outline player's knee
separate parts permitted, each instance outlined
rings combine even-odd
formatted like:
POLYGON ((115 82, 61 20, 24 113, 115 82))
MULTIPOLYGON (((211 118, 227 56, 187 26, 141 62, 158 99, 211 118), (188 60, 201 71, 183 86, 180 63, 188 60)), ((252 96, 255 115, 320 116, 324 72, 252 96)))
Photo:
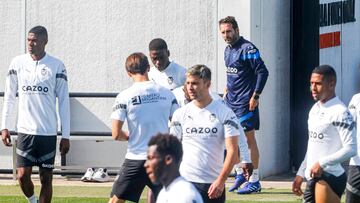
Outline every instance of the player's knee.
POLYGON ((17 179, 21 182, 27 182, 31 180, 31 173, 30 173, 25 170, 18 170, 17 173, 17 179))
POLYGON ((118 196, 114 195, 109 199, 109 202, 107 203, 122 203, 126 201, 118 198, 116 197, 118 196))
POLYGON ((30 175, 29 175, 25 173, 18 173, 17 175, 17 179, 22 183, 29 182, 31 180, 30 175))
POLYGON ((256 147, 257 145, 257 143, 255 137, 251 132, 250 134, 246 134, 247 141, 249 148, 256 147))
POLYGON ((42 185, 47 185, 52 184, 52 174, 45 173, 41 173, 43 174, 40 174, 40 181, 42 185))

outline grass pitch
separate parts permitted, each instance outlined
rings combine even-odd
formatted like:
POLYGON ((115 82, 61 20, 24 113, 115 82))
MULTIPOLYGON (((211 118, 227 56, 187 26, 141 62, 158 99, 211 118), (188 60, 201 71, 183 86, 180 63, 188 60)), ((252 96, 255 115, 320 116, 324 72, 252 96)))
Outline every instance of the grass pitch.
MULTIPOLYGON (((98 203, 107 203, 111 187, 106 186, 93 186, 89 187, 85 186, 54 186, 53 198, 52 203, 98 203)), ((254 203, 258 203, 262 202, 271 203, 279 202, 284 203, 298 203, 302 200, 291 193, 290 189, 263 189, 262 193, 257 194, 245 195, 238 195, 234 193, 226 193, 226 202, 233 203, 245 202, 254 203)), ((23 195, 19 186, 11 185, 9 186, 0 186, 0 203, 27 203, 27 202, 23 195)), ((146 201, 146 191, 144 191, 140 202, 145 203, 146 201)), ((39 186, 35 186, 35 190, 37 195, 39 194, 39 186)))

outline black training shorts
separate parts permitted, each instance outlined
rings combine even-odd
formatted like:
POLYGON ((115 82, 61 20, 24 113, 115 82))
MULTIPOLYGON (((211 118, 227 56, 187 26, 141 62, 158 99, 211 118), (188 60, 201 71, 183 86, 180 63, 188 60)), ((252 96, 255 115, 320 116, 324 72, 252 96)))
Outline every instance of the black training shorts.
POLYGON ((110 197, 114 195, 119 199, 128 200, 134 202, 138 202, 146 184, 151 189, 155 197, 155 199, 162 188, 162 185, 154 185, 149 178, 144 167, 145 160, 135 160, 125 159, 125 160, 119 172, 118 178, 115 181, 113 185, 110 197))
POLYGON ((346 203, 359 203, 360 201, 360 166, 350 165, 348 171, 348 178, 346 186, 346 203))
POLYGON ((56 150, 56 143, 57 139, 56 135, 52 136, 31 135, 20 133, 18 135, 16 150, 17 158, 17 167, 26 167, 39 166, 40 168, 51 169, 51 171, 54 167, 54 165, 56 150))
POLYGON ((202 198, 204 203, 225 203, 226 198, 225 195, 225 187, 222 194, 219 198, 211 199, 209 199, 208 192, 209 188, 211 185, 212 184, 204 183, 200 183, 190 182, 193 184, 200 194, 202 198))
POLYGON ((312 179, 307 182, 306 188, 304 194, 304 202, 309 203, 315 203, 315 186, 318 181, 323 180, 324 180, 341 200, 341 195, 342 195, 345 189, 346 183, 346 174, 344 173, 341 175, 337 177, 329 173, 324 171, 321 177, 317 177, 312 179))

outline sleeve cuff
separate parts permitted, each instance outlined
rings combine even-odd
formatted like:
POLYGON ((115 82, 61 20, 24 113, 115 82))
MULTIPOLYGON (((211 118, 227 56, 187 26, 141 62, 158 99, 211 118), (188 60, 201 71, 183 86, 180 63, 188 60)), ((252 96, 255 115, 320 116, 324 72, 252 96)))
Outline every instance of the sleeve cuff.
POLYGON ((305 171, 303 170, 298 170, 297 174, 295 175, 301 176, 303 179, 305 176, 305 171))
POLYGON ((320 158, 319 163, 322 168, 326 167, 327 163, 326 165, 326 160, 325 159, 321 159, 320 158))
POLYGON ((70 135, 68 134, 64 135, 66 134, 62 134, 61 138, 64 139, 70 139, 70 135))

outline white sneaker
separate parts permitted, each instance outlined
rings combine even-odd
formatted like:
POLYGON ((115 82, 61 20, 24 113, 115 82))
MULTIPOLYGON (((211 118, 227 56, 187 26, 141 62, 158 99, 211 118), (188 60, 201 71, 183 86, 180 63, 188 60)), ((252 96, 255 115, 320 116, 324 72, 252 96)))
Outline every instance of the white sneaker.
POLYGON ((81 177, 81 181, 86 182, 87 182, 91 181, 94 174, 94 168, 88 168, 86 172, 82 178, 81 177))
POLYGON ((93 181, 98 182, 106 182, 110 181, 110 177, 107 172, 107 169, 106 168, 102 169, 104 168, 100 168, 93 174, 92 179, 93 181))

